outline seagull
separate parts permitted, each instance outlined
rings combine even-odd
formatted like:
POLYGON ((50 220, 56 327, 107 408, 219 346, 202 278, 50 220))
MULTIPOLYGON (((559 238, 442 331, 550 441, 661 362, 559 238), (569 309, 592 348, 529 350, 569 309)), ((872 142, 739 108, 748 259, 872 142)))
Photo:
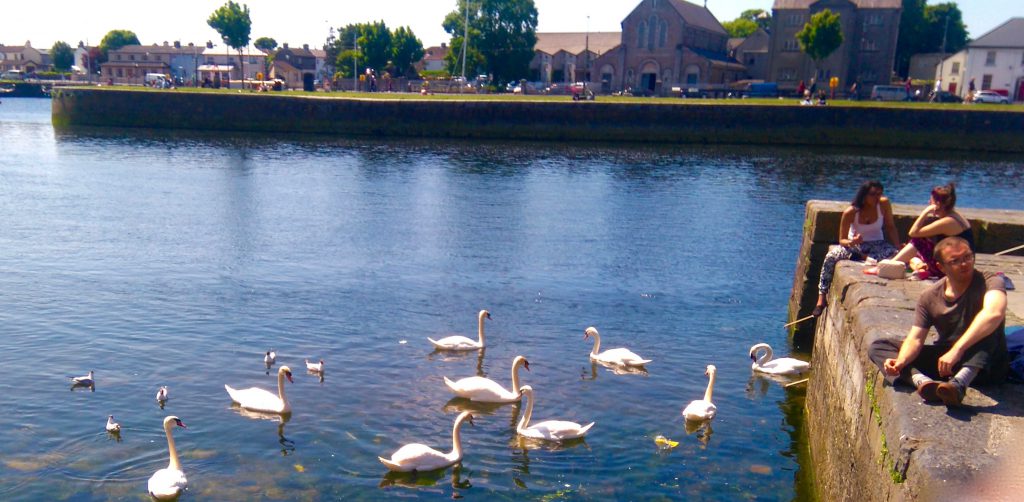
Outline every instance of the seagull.
POLYGON ((305 362, 307 370, 318 373, 323 372, 324 368, 324 362, 322 358, 318 363, 310 363, 306 358, 305 362))
POLYGON ((276 361, 276 352, 272 349, 266 353, 264 359, 265 364, 268 366, 273 365, 276 361))
POLYGON ((168 388, 165 386, 161 386, 158 391, 156 395, 156 400, 161 403, 164 403, 168 398, 168 388))
POLYGON ((94 384, 94 371, 90 370, 88 375, 84 376, 74 377, 67 377, 71 379, 73 385, 77 385, 90 386, 94 384))
POLYGON ((121 425, 114 421, 113 415, 108 415, 108 421, 106 425, 106 431, 112 433, 119 433, 121 430, 121 425))

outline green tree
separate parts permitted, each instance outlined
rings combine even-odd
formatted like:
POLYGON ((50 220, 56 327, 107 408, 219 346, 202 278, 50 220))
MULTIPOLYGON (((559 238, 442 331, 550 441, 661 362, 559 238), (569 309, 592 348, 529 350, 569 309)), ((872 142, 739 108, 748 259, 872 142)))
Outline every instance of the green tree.
POLYGON ((484 70, 493 76, 498 84, 521 78, 528 73, 529 62, 533 59, 537 38, 536 33, 538 14, 533 0, 458 0, 457 9, 446 16, 443 27, 452 36, 448 61, 451 73, 461 73, 461 59, 467 2, 469 9, 469 42, 467 46, 467 69, 474 67, 472 63, 480 63, 484 70))
POLYGON ((74 62, 74 51, 67 42, 57 41, 51 48, 51 56, 55 70, 64 72, 69 71, 74 62))
POLYGON ((333 62, 335 71, 338 76, 345 78, 352 78, 356 69, 353 65, 363 66, 362 55, 357 49, 359 36, 361 32, 361 24, 350 24, 337 29, 337 35, 334 39, 328 38, 324 48, 327 60, 333 62))
POLYGON ((795 36, 803 52, 807 54, 815 63, 816 75, 821 62, 837 50, 843 41, 843 37, 839 13, 834 13, 828 9, 824 10, 812 15, 808 23, 795 36))
POLYGON ((722 23, 722 25, 731 38, 746 38, 755 32, 758 28, 758 24, 752 20, 740 18, 722 23))
POLYGON ((213 12, 207 21, 208 25, 219 33, 226 44, 238 51, 241 74, 244 82, 244 59, 242 51, 249 43, 250 39, 251 27, 250 11, 246 4, 240 5, 230 0, 228 2, 213 12))
POLYGON ((102 63, 108 61, 109 51, 116 50, 128 45, 140 45, 139 40, 135 33, 129 30, 111 30, 104 36, 99 45, 100 55, 100 60, 96 63, 102 63))
POLYGON ((944 52, 948 54, 957 52, 965 47, 969 39, 968 31, 962 20, 962 14, 955 2, 927 6, 926 0, 903 0, 899 35, 896 52, 896 72, 904 78, 909 74, 909 60, 914 54, 944 52), (945 30, 946 44, 943 48, 943 34, 945 30))
POLYGON ((396 68, 397 72, 397 76, 406 76, 412 69, 414 64, 422 59, 424 55, 424 50, 422 42, 416 37, 411 28, 405 27, 400 27, 392 32, 391 36, 392 50, 392 61, 396 68))
POLYGON ((362 65, 379 71, 385 67, 391 60, 392 54, 391 33, 383 21, 360 25, 360 35, 358 39, 359 50, 362 56, 362 65))
POLYGON ((275 39, 270 37, 259 37, 253 43, 254 47, 258 48, 266 53, 266 57, 264 59, 264 79, 269 79, 270 69, 274 59, 274 51, 278 45, 275 39))

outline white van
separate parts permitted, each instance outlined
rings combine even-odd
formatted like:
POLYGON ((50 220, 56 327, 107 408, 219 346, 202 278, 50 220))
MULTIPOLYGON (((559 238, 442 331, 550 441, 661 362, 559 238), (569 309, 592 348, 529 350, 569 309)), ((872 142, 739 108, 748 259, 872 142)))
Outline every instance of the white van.
POLYGON ((875 85, 872 89, 870 97, 871 100, 880 101, 905 101, 910 99, 904 86, 888 85, 875 85))
POLYGON ((151 87, 156 87, 161 88, 166 87, 167 80, 167 76, 163 74, 157 73, 146 73, 144 81, 146 86, 151 87))
POLYGON ((9 70, 0 74, 0 80, 24 80, 24 73, 19 70, 9 70))

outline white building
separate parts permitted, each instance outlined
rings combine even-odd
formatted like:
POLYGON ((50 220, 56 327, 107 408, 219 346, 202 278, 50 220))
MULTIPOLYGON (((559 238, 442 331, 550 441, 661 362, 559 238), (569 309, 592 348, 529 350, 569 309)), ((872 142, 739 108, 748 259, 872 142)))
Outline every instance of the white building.
POLYGON ((936 79, 941 79, 943 88, 954 94, 964 97, 969 92, 970 80, 974 80, 976 89, 991 90, 1004 94, 1014 101, 1024 101, 1024 16, 1010 19, 998 27, 969 43, 965 49, 947 58, 936 67, 936 79))

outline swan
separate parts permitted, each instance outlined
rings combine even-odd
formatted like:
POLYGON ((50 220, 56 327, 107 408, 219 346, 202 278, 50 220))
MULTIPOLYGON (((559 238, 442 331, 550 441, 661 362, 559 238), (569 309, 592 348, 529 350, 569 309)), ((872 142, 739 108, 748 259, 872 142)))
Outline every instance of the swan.
POLYGON ((516 427, 517 432, 524 437, 559 441, 584 437, 595 422, 583 426, 574 422, 554 420, 543 421, 533 425, 528 425, 531 418, 535 400, 532 387, 525 385, 519 389, 527 400, 526 409, 516 427))
POLYGON ((67 377, 71 379, 73 385, 90 386, 94 384, 94 371, 90 370, 88 375, 84 376, 72 377, 67 377))
POLYGON ((476 376, 469 377, 454 381, 444 376, 444 382, 456 395, 473 401, 493 403, 508 403, 518 401, 522 395, 514 390, 519 389, 518 367, 522 366, 529 372, 529 363, 525 357, 517 355, 512 364, 512 391, 507 390, 495 381, 487 378, 476 376))
POLYGON ((703 400, 695 400, 688 404, 682 413, 687 421, 703 421, 713 419, 717 413, 717 407, 711 400, 717 370, 714 365, 708 365, 705 374, 709 377, 708 384, 703 400))
POLYGON ((435 340, 428 337, 428 339, 434 346, 438 350, 449 350, 464 351, 481 349, 485 347, 484 324, 484 319, 491 319, 490 313, 486 310, 481 310, 478 315, 478 340, 475 341, 464 336, 459 335, 446 337, 439 340, 435 340))
POLYGON ((389 460, 378 456, 379 461, 392 471, 401 472, 419 471, 424 472, 444 468, 457 463, 461 461, 463 455, 460 434, 460 428, 464 421, 468 421, 473 426, 473 418, 471 413, 463 412, 455 419, 452 435, 453 447, 451 453, 445 453, 418 443, 407 444, 403 446, 393 454, 389 460))
POLYGON ((293 383, 292 372, 288 366, 281 366, 278 372, 278 394, 276 395, 266 390, 254 387, 246 389, 235 389, 227 385, 224 386, 232 400, 244 408, 252 410, 283 414, 291 413, 291 408, 285 393, 284 378, 293 383))
POLYGON ((810 370, 810 363, 792 358, 786 358, 772 359, 773 355, 772 347, 765 343, 760 343, 751 347, 749 353, 750 357, 753 362, 752 367, 753 371, 776 375, 798 375, 810 370), (758 352, 762 355, 757 356, 758 352))
POLYGON ((181 468, 172 434, 172 429, 175 425, 184 428, 188 428, 177 416, 168 416, 163 420, 163 425, 167 439, 169 454, 169 464, 167 468, 156 471, 150 478, 148 482, 148 491, 151 496, 159 500, 173 499, 178 496, 187 485, 187 480, 181 468))
POLYGON ((320 359, 319 363, 310 363, 306 358, 305 362, 307 370, 313 372, 320 373, 324 371, 324 363, 323 359, 320 359))
POLYGON ((273 365, 276 361, 276 352, 272 349, 267 351, 264 358, 264 363, 268 366, 273 365))
POLYGON ((643 358, 629 350, 624 348, 620 348, 610 349, 600 352, 600 336, 596 327, 588 327, 585 331, 584 338, 593 337, 595 342, 589 358, 597 362, 623 366, 641 366, 652 361, 643 358))
POLYGON ((168 388, 165 386, 161 386, 156 394, 156 400, 160 403, 165 403, 168 399, 168 388))
POLYGON ((121 430, 121 425, 114 421, 113 415, 108 415, 108 419, 107 423, 105 427, 107 432, 114 433, 119 433, 121 430))

